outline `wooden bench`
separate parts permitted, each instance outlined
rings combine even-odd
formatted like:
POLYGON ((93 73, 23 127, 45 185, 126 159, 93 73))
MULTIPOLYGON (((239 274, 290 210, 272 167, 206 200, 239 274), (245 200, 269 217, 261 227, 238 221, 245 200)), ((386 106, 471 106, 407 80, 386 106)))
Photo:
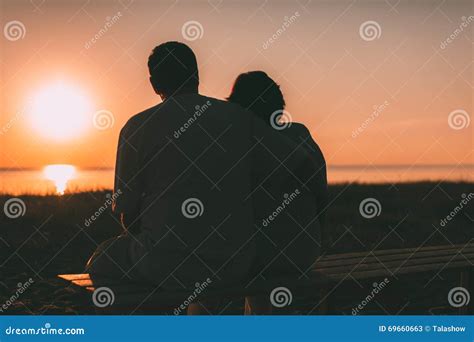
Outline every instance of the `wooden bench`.
MULTIPOLYGON (((309 273, 309 278, 293 279, 278 279, 249 281, 231 288, 208 288, 203 291, 196 300, 203 301, 214 298, 242 298, 246 296, 263 296, 268 297, 276 287, 286 287, 294 293, 313 295, 318 294, 320 298, 316 304, 318 314, 325 314, 330 310, 334 290, 339 286, 351 280, 361 283, 389 278, 392 282, 406 275, 412 277, 425 274, 432 279, 447 271, 454 272, 458 278, 455 285, 466 289, 470 294, 474 296, 474 241, 466 244, 437 246, 418 248, 384 250, 321 256, 316 262, 314 269, 309 273)), ((172 314, 174 309, 189 298, 190 290, 171 292, 162 291, 155 286, 126 283, 122 281, 103 279, 96 279, 92 280, 88 274, 63 274, 58 277, 93 293, 97 285, 109 288, 113 291, 114 301, 112 305, 104 308, 105 312, 120 312, 121 307, 123 313, 137 313, 137 307, 144 309, 165 308, 164 311, 172 314)), ((459 308, 460 314, 473 313, 473 298, 468 305, 464 305, 459 308)), ((423 294, 424 289, 420 288, 418 293, 413 293, 414 297, 423 294)), ((449 290, 452 286, 446 289, 446 301, 449 290)))

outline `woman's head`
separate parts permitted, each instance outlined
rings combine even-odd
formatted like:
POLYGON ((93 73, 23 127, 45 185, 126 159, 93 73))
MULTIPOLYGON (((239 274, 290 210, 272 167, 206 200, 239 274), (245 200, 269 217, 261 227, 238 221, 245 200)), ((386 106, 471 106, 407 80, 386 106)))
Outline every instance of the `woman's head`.
POLYGON ((285 103, 283 95, 278 84, 273 81, 264 71, 253 71, 241 74, 240 74, 235 81, 230 95, 227 99, 231 102, 236 103, 253 112, 261 118, 268 121, 274 111, 280 111, 284 109, 285 103))

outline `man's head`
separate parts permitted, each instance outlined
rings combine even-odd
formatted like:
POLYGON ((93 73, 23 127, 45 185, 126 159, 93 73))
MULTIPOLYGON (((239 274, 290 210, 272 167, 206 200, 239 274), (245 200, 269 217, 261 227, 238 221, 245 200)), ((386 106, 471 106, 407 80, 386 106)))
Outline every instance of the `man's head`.
POLYGON ((161 44, 154 48, 148 60, 148 66, 150 74, 150 81, 156 93, 165 98, 178 93, 187 92, 197 92, 199 83, 199 77, 196 58, 192 50, 186 45, 179 42, 172 41, 161 44))

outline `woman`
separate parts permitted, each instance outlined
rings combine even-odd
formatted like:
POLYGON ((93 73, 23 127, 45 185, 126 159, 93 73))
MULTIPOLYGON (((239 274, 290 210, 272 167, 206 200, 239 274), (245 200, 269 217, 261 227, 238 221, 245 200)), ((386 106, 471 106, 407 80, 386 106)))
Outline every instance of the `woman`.
MULTIPOLYGON (((276 277, 291 273, 304 278, 321 252, 322 228, 324 221, 324 214, 328 201, 328 197, 325 159, 320 149, 305 126, 300 123, 281 121, 282 116, 286 115, 284 98, 279 86, 264 71, 253 71, 238 75, 228 100, 238 104, 250 111, 258 118, 277 130, 297 148, 304 149, 318 172, 307 177, 295 172, 294 179, 288 177, 288 167, 278 165, 267 165, 268 161, 261 161, 261 156, 265 154, 265 147, 259 152, 255 150, 255 169, 253 201, 258 240, 258 258, 254 272, 255 277, 276 277), (266 174, 259 169, 270 169, 266 174), (297 192, 289 192, 296 188, 297 192)), ((253 297, 246 300, 246 313, 268 313, 268 306, 262 305, 265 299, 253 297)))
POLYGON ((284 135, 306 150, 311 156, 314 162, 318 167, 319 172, 314 176, 316 181, 310 182, 313 186, 312 190, 317 199, 319 212, 320 212, 319 221, 324 222, 324 210, 327 204, 328 198, 327 186, 326 165, 323 154, 316 142, 312 138, 310 133, 306 126, 300 123, 292 122, 283 124, 275 120, 279 120, 279 114, 285 115, 285 101, 279 85, 263 71, 252 71, 246 73, 240 74, 235 81, 230 95, 227 100, 238 104, 254 113, 259 118, 278 130, 284 135))

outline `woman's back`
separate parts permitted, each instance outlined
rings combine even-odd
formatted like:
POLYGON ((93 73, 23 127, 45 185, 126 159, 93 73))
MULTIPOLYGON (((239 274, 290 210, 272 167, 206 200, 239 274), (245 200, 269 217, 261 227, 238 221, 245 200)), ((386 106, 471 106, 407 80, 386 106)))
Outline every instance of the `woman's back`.
POLYGON ((254 174, 252 181, 252 199, 255 222, 255 229, 257 245, 257 259, 254 270, 254 275, 262 275, 266 278, 278 276, 285 274, 295 274, 299 276, 308 269, 320 253, 321 239, 321 227, 317 215, 317 203, 315 197, 296 167, 288 163, 281 164, 282 156, 268 153, 265 146, 258 145, 252 152, 254 159, 252 163, 254 174))
POLYGON ((280 155, 277 151, 270 151, 264 140, 257 143, 252 151, 253 185, 252 200, 254 204, 255 226, 257 237, 257 261, 254 271, 255 275, 261 275, 268 277, 291 273, 300 276, 308 271, 321 251, 321 225, 323 221, 323 211, 327 203, 326 165, 321 151, 304 125, 296 123, 280 126, 275 120, 280 120, 279 113, 284 113, 285 102, 280 87, 265 73, 258 70, 239 75, 234 84, 232 92, 228 99, 253 112, 265 125, 273 127, 278 134, 285 138, 291 151, 297 150, 307 156, 304 166, 295 165, 289 156, 280 155))
POLYGON ((280 132, 299 146, 299 147, 304 148, 311 157, 318 171, 317 174, 313 175, 309 185, 316 197, 317 201, 318 212, 320 213, 319 220, 323 226, 325 217, 324 212, 328 203, 327 175, 325 158, 319 146, 313 139, 309 131, 306 126, 300 123, 292 122, 289 126, 280 132))

